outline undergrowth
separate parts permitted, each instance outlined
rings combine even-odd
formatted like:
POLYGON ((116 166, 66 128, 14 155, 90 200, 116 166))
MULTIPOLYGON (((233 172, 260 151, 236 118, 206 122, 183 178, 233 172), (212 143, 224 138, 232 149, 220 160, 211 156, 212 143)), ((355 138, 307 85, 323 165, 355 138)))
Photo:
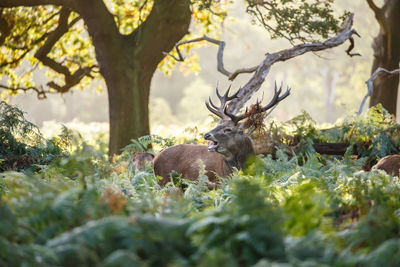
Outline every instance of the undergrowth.
MULTIPOLYGON (((313 123, 307 123, 311 118, 304 116, 290 122, 292 129, 281 127, 279 131, 290 131, 307 137, 311 140, 339 141, 357 144, 361 139, 365 143, 358 158, 349 153, 342 157, 322 156, 305 149, 303 154, 290 154, 285 147, 278 149, 274 157, 258 155, 246 170, 236 171, 228 178, 221 178, 221 185, 215 190, 207 190, 207 178, 202 174, 198 183, 178 179, 161 188, 150 168, 144 171, 135 171, 128 157, 134 151, 149 149, 147 145, 148 137, 132 143, 122 155, 109 162, 103 154, 70 133, 68 154, 49 161, 28 172, 11 171, 0 173, 0 266, 263 266, 400 266, 400 179, 378 171, 365 172, 361 168, 370 157, 380 157, 382 151, 397 151, 397 124, 380 108, 371 110, 365 117, 352 117, 343 122, 343 129, 318 130, 313 123), (183 182, 186 187, 185 192, 179 187, 183 182)), ((25 149, 41 147, 34 142, 25 145, 25 149)), ((161 144, 167 146, 173 143, 157 137, 161 144)), ((4 126, 3 130, 13 131, 4 126)), ((36 132, 35 138, 41 134, 36 132)))
POLYGON ((0 171, 13 170, 23 170, 36 165, 48 164, 54 159, 63 155, 65 151, 63 148, 67 147, 70 141, 69 134, 66 128, 59 137, 49 139, 45 139, 40 132, 37 126, 31 123, 24 118, 24 113, 17 108, 9 105, 2 101, 0 104, 0 171))

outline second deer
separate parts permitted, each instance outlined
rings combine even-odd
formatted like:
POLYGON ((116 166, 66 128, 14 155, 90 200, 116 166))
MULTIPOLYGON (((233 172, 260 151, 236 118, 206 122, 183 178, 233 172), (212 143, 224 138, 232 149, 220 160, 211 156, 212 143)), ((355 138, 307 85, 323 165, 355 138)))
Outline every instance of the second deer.
MULTIPOLYGON (((240 115, 236 115, 229 113, 227 108, 231 100, 237 98, 240 90, 233 95, 229 97, 229 87, 224 96, 220 94, 217 87, 216 92, 220 102, 220 106, 215 105, 211 100, 206 105, 209 111, 216 115, 221 119, 218 125, 213 129, 204 135, 204 138, 209 141, 209 146, 183 144, 173 146, 164 150, 157 155, 154 160, 154 174, 164 178, 158 183, 163 186, 170 181, 170 173, 174 171, 181 174, 183 178, 191 180, 197 180, 199 176, 199 172, 200 164, 204 164, 206 174, 210 182, 217 183, 217 176, 224 177, 230 174, 234 168, 240 169, 244 168, 247 160, 254 152, 251 139, 245 131, 245 125, 242 121, 250 115, 246 112, 240 115)), ((257 110, 257 113, 262 113, 274 107, 291 93, 289 87, 282 96, 282 85, 278 90, 275 84, 273 97, 269 104, 257 110)))
POLYGON ((400 167, 400 156, 399 154, 395 154, 393 155, 389 155, 379 160, 380 161, 371 168, 372 169, 379 169, 383 170, 388 174, 394 176, 400 177, 399 173, 400 167))

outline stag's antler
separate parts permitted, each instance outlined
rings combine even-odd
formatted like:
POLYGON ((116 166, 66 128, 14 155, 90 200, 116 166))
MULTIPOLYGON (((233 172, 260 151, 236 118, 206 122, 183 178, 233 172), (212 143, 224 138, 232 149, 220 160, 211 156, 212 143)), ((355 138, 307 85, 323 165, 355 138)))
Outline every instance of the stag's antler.
POLYGON ((227 102, 237 98, 240 88, 234 95, 230 96, 229 97, 229 93, 231 86, 230 86, 222 97, 220 93, 219 94, 218 85, 217 83, 216 92, 216 93, 220 101, 220 105, 219 107, 214 104, 211 99, 210 97, 209 99, 209 103, 205 103, 207 108, 214 114, 221 118, 221 119, 225 119, 229 118, 229 115, 225 114, 224 110, 225 112, 227 102))
MULTIPOLYGON (((278 89, 275 81, 274 91, 274 95, 270 102, 265 106, 257 111, 257 113, 261 113, 266 111, 272 108, 277 105, 277 104, 288 96, 290 95, 291 90, 288 86, 287 89, 283 95, 281 95, 282 89, 282 83, 279 89, 278 89)), ((235 124, 249 116, 247 113, 247 109, 246 112, 238 116, 228 112, 226 106, 224 109, 224 114, 230 118, 235 124)), ((236 93, 237 94, 240 90, 236 93)))

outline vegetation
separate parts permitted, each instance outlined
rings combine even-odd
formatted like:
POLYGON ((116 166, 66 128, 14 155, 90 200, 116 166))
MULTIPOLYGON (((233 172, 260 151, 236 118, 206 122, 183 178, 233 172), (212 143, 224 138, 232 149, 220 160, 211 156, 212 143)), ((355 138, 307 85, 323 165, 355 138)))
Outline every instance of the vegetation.
MULTIPOLYGON (((150 137, 135 142, 110 164, 103 153, 82 141, 78 135, 71 133, 67 139, 58 137, 57 147, 69 155, 53 158, 33 169, 0 173, 0 266, 70 266, 74 265, 127 266, 137 265, 158 266, 289 266, 398 266, 400 257, 400 179, 378 171, 365 172, 362 168, 369 156, 393 150, 394 143, 398 149, 396 124, 385 110, 374 108, 366 116, 347 118, 339 128, 323 131, 318 130, 310 118, 304 115, 274 128, 281 133, 290 133, 300 140, 340 140, 368 144, 357 159, 348 153, 342 158, 315 154, 306 144, 301 155, 290 153, 283 147, 276 152, 276 157, 259 155, 247 170, 233 172, 231 177, 222 179, 218 190, 208 190, 205 174, 195 183, 176 178, 164 188, 160 188, 151 170, 134 172, 129 158, 135 150, 145 149, 150 137), (186 190, 182 191, 177 185, 186 183, 186 190)), ((37 128, 22 119, 20 111, 2 104, 2 118, 11 121, 10 112, 17 112, 20 125, 29 125, 26 134, 33 136, 38 134, 37 128)), ((41 151, 39 146, 29 145, 31 138, 20 139, 10 123, 3 127, 4 119, 1 126, 16 139, 12 146, 41 151)), ((156 139, 160 145, 154 149, 173 144, 168 140, 156 139)), ((287 137, 282 142, 287 143, 294 141, 287 137)))
MULTIPOLYGON (((149 120, 149 107, 150 86, 153 74, 159 66, 164 69, 170 69, 174 64, 165 59, 164 53, 172 50, 177 42, 184 37, 188 38, 189 26, 192 20, 195 26, 202 25, 193 31, 199 35, 206 32, 219 33, 215 25, 226 16, 226 7, 230 1, 186 0, 162 1, 132 0, 120 0, 86 1, 72 0, 64 1, 56 0, 32 2, 28 0, 0 0, 0 44, 2 52, 0 59, 0 73, 6 75, 9 79, 7 84, 1 84, 0 87, 13 94, 23 91, 32 90, 37 92, 39 98, 45 98, 47 93, 58 93, 63 94, 75 87, 83 88, 94 79, 102 78, 107 86, 110 126, 110 135, 109 150, 110 155, 119 154, 121 149, 129 144, 130 140, 150 133, 149 120), (35 85, 33 77, 33 72, 37 66, 45 67, 49 77, 47 83, 35 85), (20 75, 22 64, 33 65, 29 70, 20 75)), ((258 1, 245 1, 248 6, 248 12, 265 25, 273 38, 283 37, 293 42, 302 42, 309 40, 325 39, 338 31, 339 19, 335 18, 331 4, 334 0, 322 0, 304 1, 298 6, 291 1, 273 1, 270 6, 258 1), (272 24, 277 29, 271 29, 272 24)))
POLYGON ((55 158, 63 156, 63 150, 60 146, 63 142, 65 146, 69 141, 67 129, 64 129, 64 134, 58 138, 54 138, 49 140, 45 139, 41 134, 38 128, 33 124, 25 120, 22 111, 15 107, 9 105, 4 102, 0 102, 0 171, 13 170, 20 170, 28 168, 35 164, 47 164, 54 160, 55 158))

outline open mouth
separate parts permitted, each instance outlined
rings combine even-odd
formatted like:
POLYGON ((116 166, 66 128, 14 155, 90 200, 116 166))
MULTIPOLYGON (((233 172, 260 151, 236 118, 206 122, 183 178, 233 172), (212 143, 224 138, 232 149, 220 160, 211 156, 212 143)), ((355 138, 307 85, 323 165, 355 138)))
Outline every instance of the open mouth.
POLYGON ((210 140, 208 146, 208 150, 211 152, 215 152, 217 149, 219 145, 220 144, 216 141, 210 140))

